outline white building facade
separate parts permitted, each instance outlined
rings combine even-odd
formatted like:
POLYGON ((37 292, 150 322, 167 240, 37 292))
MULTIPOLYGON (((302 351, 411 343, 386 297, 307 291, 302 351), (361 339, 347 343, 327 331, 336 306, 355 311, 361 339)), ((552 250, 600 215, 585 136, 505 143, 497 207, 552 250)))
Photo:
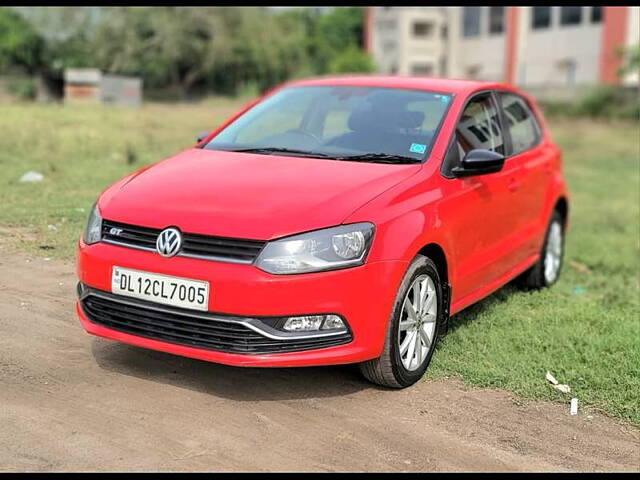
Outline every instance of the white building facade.
POLYGON ((445 76, 509 82, 524 87, 587 86, 602 83, 637 85, 639 76, 635 72, 619 77, 617 72, 624 61, 618 51, 640 44, 640 7, 567 6, 563 7, 534 6, 530 7, 470 6, 466 7, 367 7, 365 26, 365 44, 382 74, 445 76))

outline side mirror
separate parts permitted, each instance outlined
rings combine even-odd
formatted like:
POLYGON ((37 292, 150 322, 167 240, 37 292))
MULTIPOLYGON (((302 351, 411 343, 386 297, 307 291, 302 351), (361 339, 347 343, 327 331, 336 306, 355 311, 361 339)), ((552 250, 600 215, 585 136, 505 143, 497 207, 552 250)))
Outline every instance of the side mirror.
POLYGON ((497 172, 501 170, 504 164, 505 159, 503 155, 489 150, 481 149, 476 149, 468 152, 462 160, 461 166, 455 167, 451 172, 457 177, 487 174, 497 172))
POLYGON ((208 132, 202 132, 198 134, 196 138, 197 138, 197 143, 199 143, 203 140, 208 136, 210 132, 206 131, 208 132))

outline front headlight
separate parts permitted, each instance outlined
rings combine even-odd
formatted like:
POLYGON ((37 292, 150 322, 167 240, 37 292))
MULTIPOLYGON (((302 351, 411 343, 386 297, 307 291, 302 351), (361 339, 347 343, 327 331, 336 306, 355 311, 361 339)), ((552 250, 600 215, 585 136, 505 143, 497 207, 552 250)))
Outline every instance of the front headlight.
POLYGON ((293 236, 267 243, 256 261, 256 266, 265 271, 275 274, 292 274, 313 272, 343 268, 363 264, 372 241, 374 230, 374 225, 369 223, 356 223, 315 231, 293 236))
POLYGON ((93 206, 91 210, 83 236, 84 243, 90 245, 99 242, 101 238, 102 220, 96 202, 93 206))

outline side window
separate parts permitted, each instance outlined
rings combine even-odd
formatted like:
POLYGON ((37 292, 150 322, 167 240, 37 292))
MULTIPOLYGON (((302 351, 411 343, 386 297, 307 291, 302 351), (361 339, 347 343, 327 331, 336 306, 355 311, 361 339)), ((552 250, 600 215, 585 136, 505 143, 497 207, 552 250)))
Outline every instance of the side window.
POLYGON ((505 151, 504 142, 496 105, 490 93, 483 93, 473 98, 466 106, 457 125, 452 142, 443 163, 443 175, 449 176, 452 168, 458 166, 465 155, 470 151, 476 149, 484 149, 493 151, 504 155, 505 151))
POLYGON ((484 94, 471 100, 465 108, 463 112, 455 132, 456 140, 461 157, 473 149, 487 149, 504 155, 504 150, 503 137, 498 116, 497 109, 490 94, 484 94))
POLYGON ((512 154, 517 154, 534 146, 538 143, 540 136, 540 129, 535 117, 525 100, 517 95, 509 93, 501 93, 501 101, 512 142, 512 154))

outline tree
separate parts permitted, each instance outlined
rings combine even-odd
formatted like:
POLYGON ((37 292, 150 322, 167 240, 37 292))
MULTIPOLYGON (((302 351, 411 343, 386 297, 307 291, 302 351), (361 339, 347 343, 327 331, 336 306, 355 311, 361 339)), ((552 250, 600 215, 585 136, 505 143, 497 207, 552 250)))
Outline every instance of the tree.
POLYGON ((363 9, 360 7, 341 7, 334 8, 327 13, 324 13, 318 17, 318 25, 316 35, 317 51, 316 60, 323 71, 330 71, 330 64, 349 49, 353 50, 362 48, 363 22, 363 9))
POLYGON ((222 26, 212 21, 212 17, 192 8, 180 7, 108 7, 105 11, 92 39, 92 45, 97 66, 107 72, 142 76, 147 84, 154 86, 168 85, 171 89, 184 95, 194 83, 206 75, 212 56, 216 53, 215 48, 220 42, 212 44, 222 26))
POLYGON ((375 66, 370 56, 352 44, 345 50, 334 58, 329 65, 329 71, 332 73, 346 73, 371 72, 375 71, 375 66))
POLYGON ((185 97, 196 87, 213 89, 218 93, 233 94, 243 89, 262 91, 289 78, 331 72, 372 71, 371 60, 361 52, 363 10, 358 7, 328 8, 324 7, 296 8, 282 10, 263 7, 169 7, 85 7, 81 8, 21 7, 0 9, 0 62, 7 66, 23 68, 27 73, 61 81, 63 69, 69 67, 96 67, 108 73, 141 76, 147 87, 172 90, 176 96, 185 97))
POLYGON ((44 47, 44 41, 30 24, 16 12, 3 6, 0 10, 0 67, 7 69, 13 67, 23 68, 26 72, 31 74, 42 68, 44 47))
POLYGON ((12 8, 2 7, 0 11, 0 66, 20 69, 37 79, 37 99, 46 100, 61 93, 62 76, 65 68, 85 65, 88 60, 87 35, 89 18, 86 11, 56 7, 46 8, 12 8))
POLYGON ((626 49, 622 49, 618 54, 623 57, 624 61, 624 65, 620 68, 618 72, 619 76, 624 76, 628 74, 636 72, 640 72, 640 45, 636 45, 626 49))

